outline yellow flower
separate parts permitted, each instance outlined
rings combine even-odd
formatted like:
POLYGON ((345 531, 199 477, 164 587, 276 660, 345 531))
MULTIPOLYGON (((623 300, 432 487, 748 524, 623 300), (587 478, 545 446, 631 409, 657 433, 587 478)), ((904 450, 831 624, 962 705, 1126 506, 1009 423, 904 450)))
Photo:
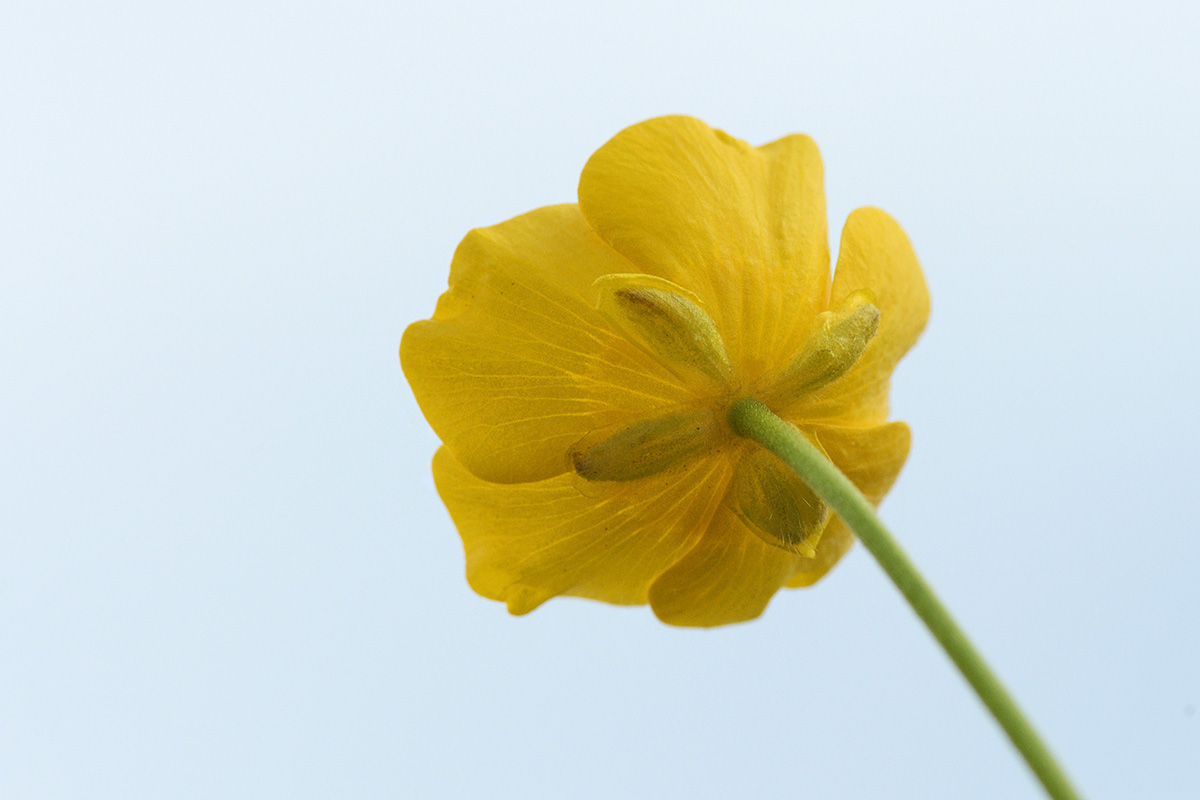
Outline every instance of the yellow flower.
POLYGON ((650 604, 658 618, 675 625, 710 626, 755 618, 782 586, 810 586, 848 550, 853 536, 805 485, 764 449, 733 434, 725 418, 733 400, 759 398, 813 441, 876 504, 891 487, 908 453, 910 434, 904 422, 887 422, 889 374, 923 329, 930 301, 919 266, 903 230, 883 211, 859 208, 846 221, 835 275, 830 283, 821 158, 812 140, 796 134, 755 149, 690 117, 663 117, 624 129, 590 158, 581 175, 577 203, 546 207, 467 235, 455 252, 449 282, 432 318, 410 325, 401 342, 401 362, 423 413, 444 443, 432 461, 436 485, 464 541, 468 581, 474 590, 523 615, 555 595, 574 595, 619 604, 650 604))

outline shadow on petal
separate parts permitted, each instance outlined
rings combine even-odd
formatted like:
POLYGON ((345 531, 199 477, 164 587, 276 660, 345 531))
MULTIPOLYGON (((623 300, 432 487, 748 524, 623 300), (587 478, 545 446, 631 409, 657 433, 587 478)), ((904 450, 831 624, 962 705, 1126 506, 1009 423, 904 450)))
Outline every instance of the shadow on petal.
POLYGON ((722 504, 698 543, 690 552, 655 580, 649 590, 649 600, 654 613, 665 623, 682 626, 710 627, 757 618, 794 570, 799 556, 766 543, 749 529, 727 505, 722 504))
POLYGON ((619 604, 646 604, 648 587, 655 577, 689 551, 708 524, 729 480, 729 460, 717 455, 669 477, 609 484, 603 497, 585 497, 577 491, 569 474, 524 484, 498 484, 480 480, 458 463, 446 448, 440 448, 432 463, 436 486, 463 540, 468 582, 479 595, 506 602, 512 614, 525 614, 552 596, 567 594, 619 604))

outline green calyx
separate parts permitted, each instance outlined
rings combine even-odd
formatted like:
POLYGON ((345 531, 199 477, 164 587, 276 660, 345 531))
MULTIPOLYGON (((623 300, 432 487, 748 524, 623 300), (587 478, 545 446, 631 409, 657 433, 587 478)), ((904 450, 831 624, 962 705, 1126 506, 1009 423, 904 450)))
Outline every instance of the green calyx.
POLYGON ((769 407, 778 408, 819 390, 841 377, 857 362, 877 332, 881 313, 873 302, 874 298, 867 292, 856 292, 849 297, 839 309, 822 313, 818 317, 816 330, 788 364, 768 373, 759 380, 751 394, 769 407))

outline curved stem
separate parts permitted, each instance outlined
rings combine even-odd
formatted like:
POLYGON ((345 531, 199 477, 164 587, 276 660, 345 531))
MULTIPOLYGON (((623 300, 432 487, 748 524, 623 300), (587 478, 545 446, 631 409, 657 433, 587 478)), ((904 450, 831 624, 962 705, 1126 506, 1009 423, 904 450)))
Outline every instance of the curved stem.
POLYGON ((760 444, 779 458, 799 475, 831 508, 862 541, 934 636, 1005 732, 1050 796, 1056 800, 1079 800, 1079 796, 1037 733, 1008 693, 875 513, 870 503, 846 476, 797 430, 754 399, 742 399, 733 405, 728 417, 735 432, 760 444))

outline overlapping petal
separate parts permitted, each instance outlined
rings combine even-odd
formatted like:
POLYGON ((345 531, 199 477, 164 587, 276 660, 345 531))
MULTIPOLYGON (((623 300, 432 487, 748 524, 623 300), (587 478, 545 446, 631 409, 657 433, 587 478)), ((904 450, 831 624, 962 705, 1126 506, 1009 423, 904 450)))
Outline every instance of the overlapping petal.
POLYGON ((523 615, 554 595, 567 594, 619 604, 645 604, 650 583, 666 568, 688 552, 708 525, 729 481, 730 462, 718 452, 668 476, 605 486, 603 493, 583 496, 566 475, 524 484, 498 484, 479 479, 458 462, 445 447, 436 453, 433 465, 435 484, 461 535, 464 544, 468 582, 482 596, 506 602, 511 612, 523 615))
POLYGON ((539 209, 495 226, 470 232, 454 254, 448 291, 440 298, 433 319, 413 323, 406 331, 401 344, 401 363, 425 416, 454 456, 475 475, 497 482, 534 481, 562 473, 568 468, 564 453, 571 444, 597 428, 632 420, 687 401, 691 394, 674 375, 611 329, 590 304, 590 284, 600 275, 630 271, 630 264, 595 236, 573 204, 539 209))
MULTIPOLYGON (((908 456, 911 442, 911 432, 906 423, 897 421, 882 425, 862 428, 825 425, 810 426, 809 430, 821 444, 829 458, 863 493, 874 504, 878 504, 891 488, 908 456)), ((800 558, 786 585, 790 587, 809 586, 823 577, 851 547, 855 537, 835 515, 826 527, 817 546, 814 558, 800 558)))
POLYGON ((671 280, 700 296, 725 337, 729 353, 747 382, 787 357, 798 345, 817 312, 824 309, 829 292, 829 264, 821 159, 814 143, 806 136, 790 136, 757 149, 689 117, 662 117, 623 130, 594 154, 581 173, 578 202, 586 220, 602 238, 644 272, 671 280))
POLYGON ((721 504, 696 546, 655 580, 649 591, 649 602, 655 614, 664 622, 678 626, 709 627, 749 620, 759 616, 774 595, 794 572, 801 557, 791 552, 768 544, 752 532, 726 504, 721 504))
POLYGON ((895 220, 878 208, 860 208, 851 213, 843 229, 840 249, 831 292, 830 307, 836 308, 857 291, 871 292, 880 312, 879 329, 849 373, 807 399, 795 412, 814 419, 833 419, 860 424, 880 423, 887 418, 889 379, 896 364, 916 341, 926 324, 930 308, 929 293, 916 256, 906 235, 895 220))

